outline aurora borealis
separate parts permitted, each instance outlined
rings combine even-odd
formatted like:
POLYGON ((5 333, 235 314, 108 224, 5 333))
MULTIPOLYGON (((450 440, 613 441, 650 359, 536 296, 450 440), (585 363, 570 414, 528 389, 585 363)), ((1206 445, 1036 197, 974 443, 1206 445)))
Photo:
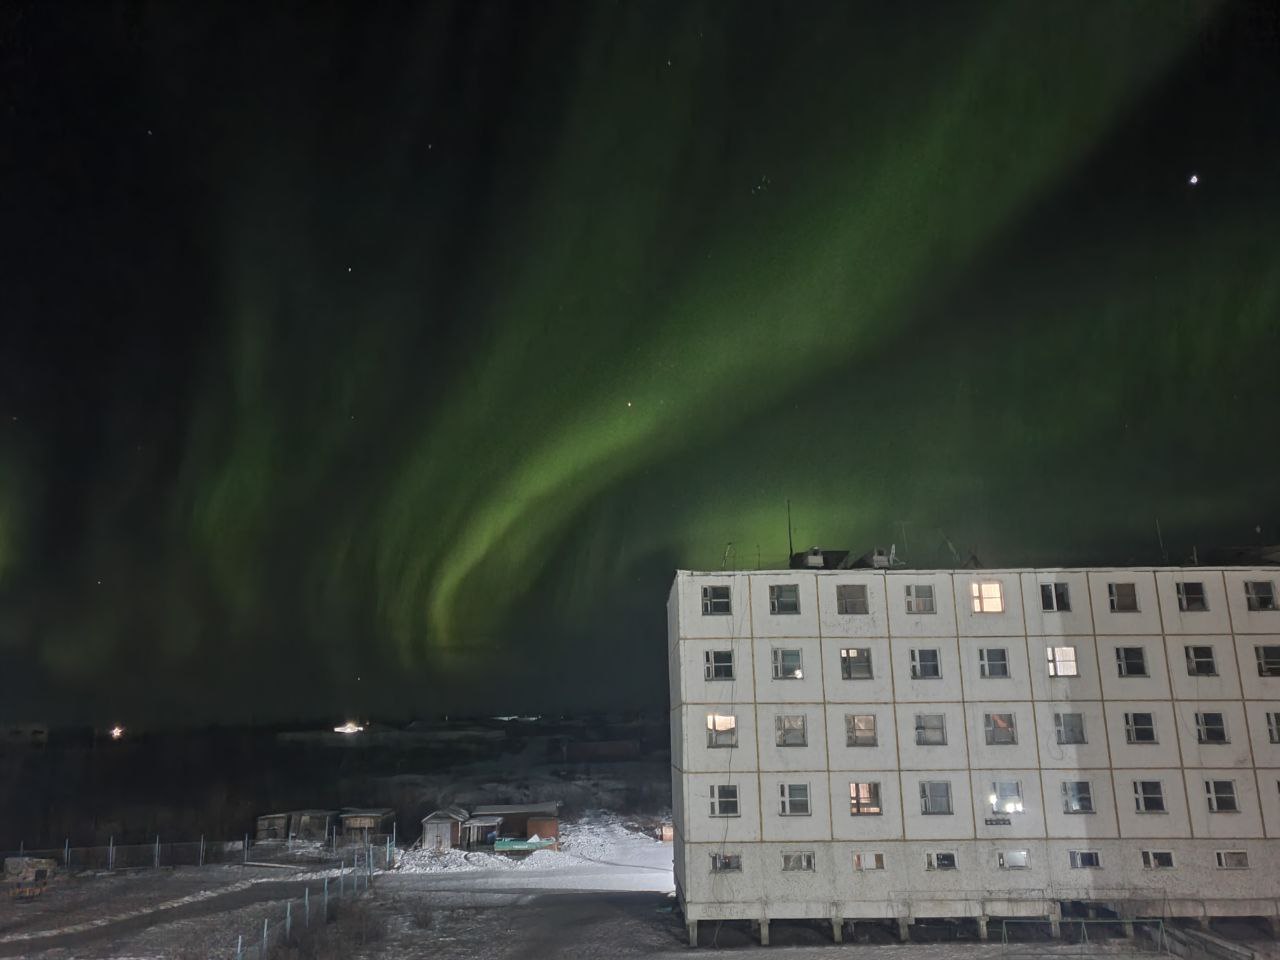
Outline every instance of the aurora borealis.
POLYGON ((3 23, 5 299, 0 446, 0 695, 31 716, 134 712, 166 719, 650 706, 664 703, 664 599, 674 568, 784 564, 789 498, 797 547, 887 547, 922 565, 1158 561, 1157 520, 1173 563, 1196 547, 1276 541, 1280 320, 1280 17, 1267 5, 1164 1, 1106 4, 443 3, 412 5, 15 4, 3 23))

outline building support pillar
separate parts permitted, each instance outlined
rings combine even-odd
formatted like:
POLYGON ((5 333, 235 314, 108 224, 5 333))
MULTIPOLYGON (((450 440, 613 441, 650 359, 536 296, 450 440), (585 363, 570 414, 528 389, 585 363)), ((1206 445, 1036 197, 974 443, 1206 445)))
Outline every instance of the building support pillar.
POLYGON ((769 937, 769 920, 763 917, 759 922, 758 926, 759 936, 759 941, 761 946, 768 946, 770 942, 769 937))
POLYGON ((1197 918, 1198 924, 1200 930, 1207 933, 1211 931, 1211 918, 1206 914, 1197 918))
POLYGON ((1122 923, 1123 934, 1126 939, 1133 939, 1135 936, 1135 925, 1133 919, 1125 919, 1122 923))
POLYGON ((1274 915, 1267 918, 1273 939, 1280 940, 1280 916, 1274 915))
POLYGON ((1051 936, 1055 939, 1061 938, 1061 922, 1062 912, 1060 904, 1054 903, 1051 908, 1048 916, 1051 930, 1051 936))
POLYGON ((906 918, 898 918, 896 921, 898 937, 901 942, 908 942, 910 938, 909 931, 909 927, 910 921, 906 918))
POLYGON ((690 947, 697 947, 698 943, 699 921, 695 920, 690 920, 686 923, 689 940, 690 947))
POLYGON ((982 941, 987 941, 989 937, 988 928, 989 917, 986 915, 979 915, 977 919, 978 938, 982 941))
POLYGON ((831 921, 832 925, 833 942, 839 944, 843 942, 844 923, 844 919, 839 917, 833 917, 831 921))

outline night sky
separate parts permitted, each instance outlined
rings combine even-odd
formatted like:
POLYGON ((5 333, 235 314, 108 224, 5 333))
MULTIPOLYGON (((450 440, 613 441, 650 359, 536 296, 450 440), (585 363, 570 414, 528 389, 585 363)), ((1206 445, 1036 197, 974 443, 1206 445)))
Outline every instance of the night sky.
POLYGON ((1280 542, 1280 15, 1272 2, 916 3, 90 3, 0 2, 0 719, 170 722, 665 707, 665 596, 675 567, 756 569, 786 563, 788 498, 797 548, 896 546, 911 565, 1157 562, 1184 562, 1195 548, 1280 542))

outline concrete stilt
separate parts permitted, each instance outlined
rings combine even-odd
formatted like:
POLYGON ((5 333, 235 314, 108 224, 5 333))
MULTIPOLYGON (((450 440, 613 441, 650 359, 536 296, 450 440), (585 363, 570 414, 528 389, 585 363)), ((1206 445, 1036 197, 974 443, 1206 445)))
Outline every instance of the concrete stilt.
POLYGON ((843 942, 843 934, 844 922, 843 918, 832 918, 832 922, 833 941, 838 944, 843 942))
POLYGON ((763 917, 759 922, 759 941, 762 946, 769 946, 769 920, 763 917))
POLYGON ((1197 918, 1199 929, 1204 932, 1211 932, 1211 918, 1206 915, 1197 918))
POLYGON ((908 942, 910 938, 909 933, 909 920, 905 918, 898 918, 896 922, 898 937, 901 942, 908 942))
POLYGON ((1130 919, 1125 919, 1122 924, 1123 934, 1125 938, 1130 939, 1134 938, 1135 934, 1135 930, 1134 921, 1130 919))
POLYGON ((1050 911, 1048 919, 1050 924, 1052 937, 1056 939, 1061 938, 1061 919, 1062 913, 1060 904, 1054 904, 1050 911))
POLYGON ((988 923, 989 919, 987 915, 982 915, 977 917, 978 935, 979 938, 982 942, 988 940, 988 923))
POLYGON ((1280 940, 1280 916, 1272 916, 1267 918, 1273 938, 1280 940))
POLYGON ((689 945, 695 948, 698 944, 699 921, 695 920, 687 921, 687 928, 689 940, 689 945))

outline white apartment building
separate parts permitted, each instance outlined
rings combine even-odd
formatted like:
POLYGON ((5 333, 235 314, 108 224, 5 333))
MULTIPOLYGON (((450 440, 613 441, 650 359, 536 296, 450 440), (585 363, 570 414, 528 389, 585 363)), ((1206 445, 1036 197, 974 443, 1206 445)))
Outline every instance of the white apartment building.
POLYGON ((1106 907, 1122 917, 1280 916, 1280 570, 1235 568, 892 570, 868 569, 677 573, 668 603, 676 883, 693 944, 701 920, 754 920, 765 943, 770 919, 830 919, 837 940, 847 919, 897 919, 901 935, 915 918, 975 918, 984 937, 988 917, 1047 917, 1056 926, 1066 902, 1106 907))

